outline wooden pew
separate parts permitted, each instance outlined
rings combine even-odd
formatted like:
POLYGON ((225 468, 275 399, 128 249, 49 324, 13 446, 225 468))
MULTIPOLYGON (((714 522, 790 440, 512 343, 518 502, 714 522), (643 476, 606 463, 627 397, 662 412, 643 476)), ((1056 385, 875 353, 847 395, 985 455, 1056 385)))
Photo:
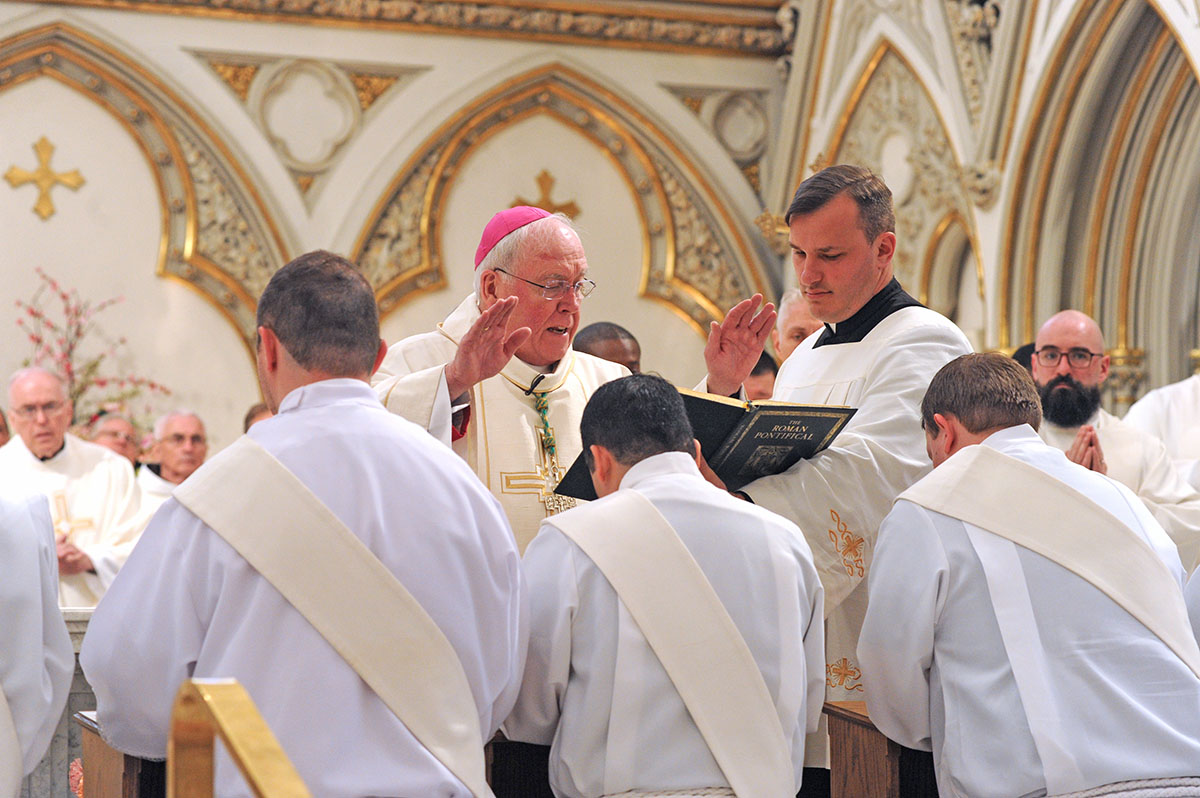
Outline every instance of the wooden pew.
POLYGON ((94 711, 75 713, 74 719, 82 730, 83 776, 84 791, 87 798, 166 798, 165 762, 148 760, 125 754, 112 748, 101 738, 94 711))
POLYGON ((934 798, 938 795, 931 753, 906 748, 885 737, 870 721, 864 701, 826 702, 823 711, 828 717, 831 769, 831 798, 934 798))

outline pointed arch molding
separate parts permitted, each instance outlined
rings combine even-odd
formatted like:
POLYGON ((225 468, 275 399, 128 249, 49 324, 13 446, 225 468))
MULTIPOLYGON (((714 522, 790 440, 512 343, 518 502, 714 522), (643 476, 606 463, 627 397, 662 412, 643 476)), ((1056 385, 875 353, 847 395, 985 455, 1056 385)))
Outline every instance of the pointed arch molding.
POLYGON ((459 169, 481 143, 505 128, 534 115, 545 114, 575 130, 596 144, 627 182, 639 206, 643 259, 639 296, 665 303, 705 335, 710 321, 722 319, 724 310, 768 284, 762 258, 750 249, 740 227, 705 178, 677 146, 640 112, 601 85, 562 65, 549 65, 509 80, 458 112, 437 130, 401 168, 373 210, 354 247, 353 258, 375 288, 383 314, 393 312, 412 296, 445 286, 441 225, 444 207, 459 169))
POLYGON ((1001 342, 1031 340, 1038 322, 1060 307, 1079 307, 1097 319, 1106 334, 1120 383, 1112 393, 1120 406, 1134 399, 1148 362, 1158 384, 1187 374, 1186 353, 1197 341, 1197 300, 1200 295, 1196 267, 1195 176, 1200 170, 1195 143, 1200 134, 1200 84, 1174 30, 1155 5, 1136 0, 1111 0, 1081 6, 1063 32, 1031 109, 1009 211, 1001 269, 1001 342))
POLYGON ((97 38, 66 24, 55 23, 0 41, 0 92, 42 75, 57 80, 106 109, 125 127, 146 157, 160 194, 162 232, 155 271, 157 275, 177 280, 198 291, 230 321, 252 354, 257 297, 271 276, 286 260, 285 246, 252 183, 223 142, 174 92, 147 70, 97 38))
MULTIPOLYGON (((904 55, 888 40, 883 38, 877 46, 850 95, 835 128, 827 151, 833 154, 832 163, 862 163, 883 176, 893 190, 898 244, 895 260, 895 275, 910 290, 919 290, 922 303, 950 295, 930 282, 942 278, 945 269, 934 270, 935 256, 951 220, 957 222, 965 232, 967 242, 978 268, 982 268, 971 200, 962 180, 963 170, 956 157, 944 121, 927 88, 904 55)), ((932 307, 951 316, 953 307, 934 301, 932 307)))

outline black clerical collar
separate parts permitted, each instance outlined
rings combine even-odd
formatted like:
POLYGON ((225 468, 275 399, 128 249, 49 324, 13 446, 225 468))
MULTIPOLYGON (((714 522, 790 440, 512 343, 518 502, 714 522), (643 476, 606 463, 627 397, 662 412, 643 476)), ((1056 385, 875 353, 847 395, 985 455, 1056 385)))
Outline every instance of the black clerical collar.
POLYGON ((825 324, 825 329, 814 344, 814 348, 825 345, 861 342, 871 330, 893 313, 906 307, 923 306, 918 301, 904 291, 897 280, 893 278, 861 308, 849 318, 836 324, 836 330, 829 324, 825 324))
POLYGON ((53 459, 63 452, 65 448, 65 437, 64 441, 60 448, 50 455, 44 457, 38 456, 37 459, 42 462, 46 462, 53 459))

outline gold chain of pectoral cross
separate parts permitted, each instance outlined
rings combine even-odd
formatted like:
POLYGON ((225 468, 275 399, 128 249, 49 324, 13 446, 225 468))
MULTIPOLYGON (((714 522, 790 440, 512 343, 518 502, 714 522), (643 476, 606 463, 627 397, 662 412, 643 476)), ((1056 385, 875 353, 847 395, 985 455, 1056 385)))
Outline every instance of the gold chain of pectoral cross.
POLYGON ((58 491, 53 494, 54 513, 55 517, 54 528, 56 535, 70 539, 75 531, 79 529, 93 528, 93 523, 91 519, 71 519, 65 491, 58 491))

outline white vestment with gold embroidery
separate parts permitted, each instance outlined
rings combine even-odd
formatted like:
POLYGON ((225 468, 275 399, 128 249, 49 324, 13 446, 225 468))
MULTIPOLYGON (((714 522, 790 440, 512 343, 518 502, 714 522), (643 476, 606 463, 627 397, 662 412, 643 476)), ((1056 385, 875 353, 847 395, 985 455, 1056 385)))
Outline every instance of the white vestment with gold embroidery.
MULTIPOLYGON (((1022 625, 1034 644, 1013 650, 1033 653, 1017 665, 1042 676, 1052 701, 1025 703, 1002 632, 985 568, 971 534, 994 536, 984 528, 900 499, 883 524, 869 577, 870 603, 859 646, 872 722, 890 738, 907 747, 934 751, 940 796, 982 798, 1047 794, 1047 769, 1031 728, 1030 716, 1044 729, 1051 720, 1059 726, 1054 740, 1077 766, 1078 787, 1086 788, 1128 780, 1200 775, 1200 680, 1168 645, 1101 590, 1061 564, 1019 545, 999 585, 1022 585, 1034 622, 1022 625)), ((1130 529, 1131 547, 1141 538, 1166 565, 1163 575, 1172 591, 1182 587, 1183 571, 1174 545, 1143 504, 1124 485, 1069 463, 1061 453, 1043 443, 1029 425, 994 432, 982 444, 1029 465, 1090 499, 1130 529)), ((1073 517, 1047 505, 1043 510, 1047 534, 1073 517)), ((1023 493, 1021 479, 1006 477, 1004 487, 1018 503, 1023 493)))
MULTIPOLYGON (((775 400, 812 404, 850 405, 859 409, 829 449, 779 475, 762 478, 743 488, 753 501, 797 523, 808 539, 825 591, 827 700, 864 700, 856 649, 866 602, 865 579, 878 528, 896 496, 930 470, 919 414, 920 402, 934 374, 949 361, 972 350, 969 343, 958 327, 941 315, 923 307, 907 307, 888 315, 859 342, 813 347, 820 330, 801 343, 779 370, 773 396, 775 400)), ((823 745, 810 739, 807 765, 827 767, 823 745)))
MULTIPOLYGON (((1171 461, 1166 446, 1153 436, 1100 408, 1086 423, 1095 427, 1106 462, 1107 475, 1122 483, 1138 495, 1179 548, 1180 557, 1186 570, 1191 572, 1200 561, 1200 493, 1185 480, 1171 461)), ((1067 451, 1075 440, 1079 427, 1063 427, 1044 421, 1039 431, 1043 440, 1061 451, 1067 451)))
POLYGON ((146 465, 142 465, 137 471, 136 480, 142 496, 142 501, 147 513, 151 514, 169 498, 176 485, 157 474, 146 465))
POLYGON ((500 373, 473 386, 468 393, 470 415, 465 436, 452 441, 450 429, 451 407, 443 371, 455 355, 459 341, 479 315, 473 295, 466 298, 434 332, 412 336, 393 345, 371 383, 387 408, 430 431, 466 460, 504 508, 521 552, 530 543, 543 519, 574 505, 575 500, 553 494, 553 489, 581 451, 579 424, 585 403, 600 384, 630 374, 623 366, 570 350, 553 371, 545 374, 514 357, 500 373), (555 442, 553 453, 542 445, 543 421, 535 406, 535 397, 543 394, 548 403, 547 419, 555 442), (532 395, 526 393, 540 376, 532 395))
POLYGON ((0 484, 20 494, 42 494, 48 497, 56 533, 65 535, 92 560, 95 571, 60 577, 59 602, 63 607, 94 607, 123 565, 149 517, 141 502, 141 494, 128 461, 105 448, 67 434, 61 451, 47 461, 41 461, 28 450, 18 435, 14 436, 0 451, 0 484))

